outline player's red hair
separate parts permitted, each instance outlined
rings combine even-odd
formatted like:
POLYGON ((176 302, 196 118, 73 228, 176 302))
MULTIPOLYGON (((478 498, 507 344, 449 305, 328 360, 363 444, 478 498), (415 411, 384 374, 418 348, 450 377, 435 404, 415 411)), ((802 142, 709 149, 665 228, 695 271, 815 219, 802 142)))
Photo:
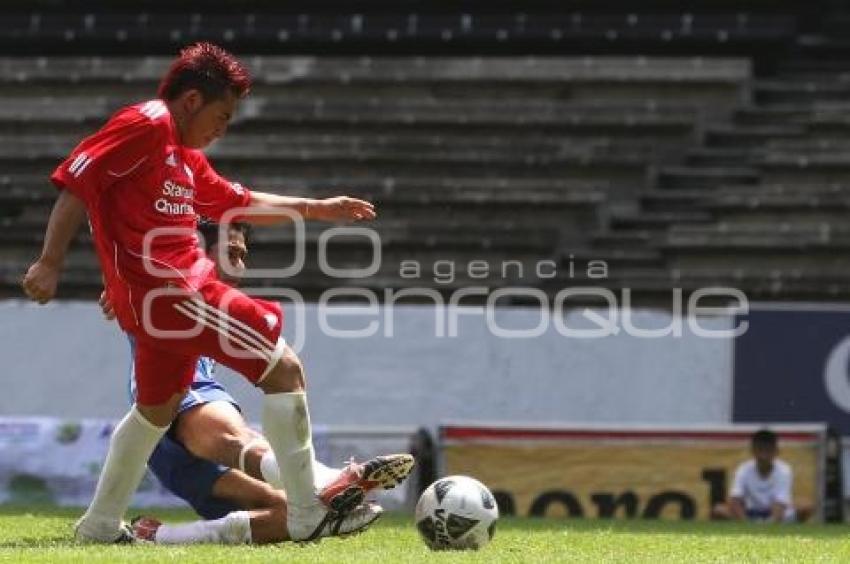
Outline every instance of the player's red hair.
POLYGON ((201 92, 206 102, 223 98, 228 90, 240 99, 250 92, 251 78, 247 69, 230 53, 218 46, 207 42, 199 42, 181 50, 180 54, 174 61, 160 83, 158 90, 158 97, 165 100, 173 100, 187 90, 195 89, 201 92))

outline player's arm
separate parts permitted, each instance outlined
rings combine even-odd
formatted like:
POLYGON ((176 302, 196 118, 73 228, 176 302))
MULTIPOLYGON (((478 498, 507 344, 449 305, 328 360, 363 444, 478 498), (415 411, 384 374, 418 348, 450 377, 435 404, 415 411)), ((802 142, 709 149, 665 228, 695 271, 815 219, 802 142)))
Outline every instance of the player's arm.
POLYGON ((55 295, 66 251, 86 214, 86 206, 97 199, 102 192, 118 179, 126 177, 144 165, 157 143, 161 142, 163 125, 157 125, 148 117, 131 108, 126 108, 117 113, 101 130, 83 140, 55 170, 49 179, 61 190, 50 217, 41 256, 28 270, 22 283, 25 292, 32 299, 43 304, 51 300, 55 295))
POLYGON ((195 208, 198 214, 220 222, 228 211, 238 208, 237 215, 228 219, 248 222, 257 225, 269 225, 288 222, 299 216, 304 219, 337 222, 368 220, 374 219, 376 215, 374 207, 370 202, 345 196, 322 199, 315 199, 285 196, 266 192, 247 190, 238 183, 232 182, 218 174, 201 151, 193 151, 187 155, 194 170, 195 194, 195 208))
POLYGON ((241 216, 244 220, 257 225, 267 225, 291 221, 294 213, 306 220, 316 220, 332 222, 370 220, 376 218, 376 213, 372 203, 362 200, 344 196, 321 199, 315 199, 285 196, 268 193, 252 191, 250 195, 250 207, 261 211, 253 216, 249 211, 245 216, 241 216))
POLYGON ((29 298, 41 304, 47 303, 55 296, 67 249, 86 216, 86 207, 82 200, 68 191, 62 191, 57 199, 50 216, 40 257, 28 269, 22 282, 23 289, 29 298))

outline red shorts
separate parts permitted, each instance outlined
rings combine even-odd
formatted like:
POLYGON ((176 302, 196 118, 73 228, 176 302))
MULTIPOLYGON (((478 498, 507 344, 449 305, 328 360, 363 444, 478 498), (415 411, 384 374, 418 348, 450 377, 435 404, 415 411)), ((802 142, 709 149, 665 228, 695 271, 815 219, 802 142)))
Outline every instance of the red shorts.
POLYGON ((175 288, 161 288, 148 290, 147 294, 134 300, 135 316, 138 320, 137 326, 129 331, 136 339, 134 363, 138 403, 144 405, 162 404, 175 394, 190 387, 199 356, 208 357, 240 373, 255 384, 262 380, 270 369, 284 354, 284 342, 280 337, 283 321, 283 314, 279 304, 250 297, 239 290, 211 277, 195 293, 175 288))

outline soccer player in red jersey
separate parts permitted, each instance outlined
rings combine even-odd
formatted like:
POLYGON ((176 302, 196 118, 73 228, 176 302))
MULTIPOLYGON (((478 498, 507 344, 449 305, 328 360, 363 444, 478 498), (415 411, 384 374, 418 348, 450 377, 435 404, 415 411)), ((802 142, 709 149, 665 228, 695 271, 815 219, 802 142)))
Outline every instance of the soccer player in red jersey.
MULTIPOLYGON (((248 426, 237 402, 217 379, 215 361, 201 356, 188 393, 184 396, 173 424, 160 441, 147 465, 163 486, 189 504, 205 520, 180 523, 163 523, 153 517, 139 517, 133 520, 132 528, 135 538, 160 544, 192 544, 196 543, 261 544, 288 541, 286 526, 286 498, 280 484, 279 468, 273 452, 265 438, 248 426)), ((410 454, 392 454, 372 458, 362 463, 351 463, 343 470, 329 467, 315 460, 314 473, 318 487, 330 493, 339 484, 350 488, 352 471, 360 476, 357 484, 365 492, 396 487, 408 476, 415 463, 410 454)), ((239 222, 228 224, 226 241, 220 235, 220 226, 199 220, 199 230, 209 256, 216 264, 219 277, 237 287, 245 270, 245 258, 248 254, 248 226, 239 222)), ((114 310, 103 295, 100 304, 107 319, 114 319, 114 310)), ((135 377, 131 366, 129 377, 131 396, 135 396, 135 377)))
POLYGON ((205 42, 184 49, 163 78, 156 99, 122 108, 101 129, 81 142, 50 177, 61 191, 49 219, 41 257, 26 272, 22 286, 30 298, 44 304, 54 297, 67 246, 87 213, 108 296, 121 328, 135 339, 136 403, 115 429, 92 503, 76 525, 77 539, 106 543, 133 539, 122 519, 153 450, 169 426, 192 379, 199 356, 206 356, 239 372, 264 392, 262 427, 280 467, 281 480, 287 495, 287 529, 292 540, 306 540, 361 530, 381 515, 379 507, 362 503, 356 473, 351 473, 351 487, 339 483, 330 491, 316 491, 312 462, 314 458, 302 363, 281 337, 282 313, 278 304, 249 297, 218 279, 214 265, 199 246, 195 230, 197 214, 217 220, 237 208, 239 220, 258 224, 290 221, 294 213, 308 220, 341 221, 373 220, 376 212, 369 202, 343 196, 319 200, 283 196, 249 190, 218 175, 200 150, 224 134, 239 102, 250 90, 250 77, 242 64, 226 51, 205 42))

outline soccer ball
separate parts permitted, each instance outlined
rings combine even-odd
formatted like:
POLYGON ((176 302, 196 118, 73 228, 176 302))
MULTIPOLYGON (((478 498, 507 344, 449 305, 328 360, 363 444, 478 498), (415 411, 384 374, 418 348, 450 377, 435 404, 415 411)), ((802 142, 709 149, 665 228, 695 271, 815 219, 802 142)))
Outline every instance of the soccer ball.
POLYGON ((415 519, 416 525, 427 546, 433 550, 476 550, 488 544, 494 535, 495 525, 499 515, 495 499, 489 489, 480 482, 468 476, 449 476, 433 483, 422 493, 415 510, 415 519))

